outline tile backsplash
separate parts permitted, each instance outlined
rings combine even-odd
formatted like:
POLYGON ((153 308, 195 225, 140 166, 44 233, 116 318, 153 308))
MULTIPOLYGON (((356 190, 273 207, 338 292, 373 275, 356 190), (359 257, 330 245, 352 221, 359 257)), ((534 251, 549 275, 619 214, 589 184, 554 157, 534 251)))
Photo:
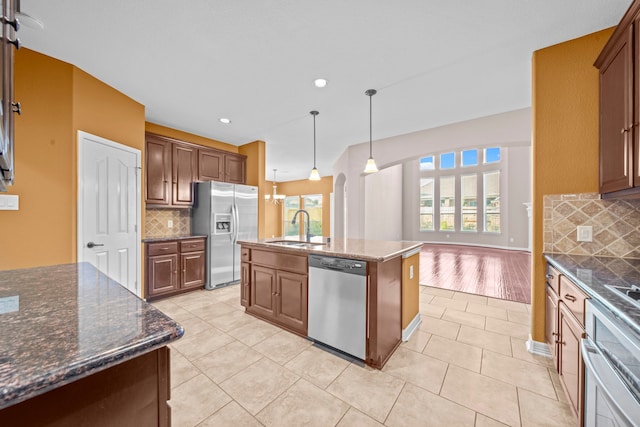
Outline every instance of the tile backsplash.
POLYGON ((190 209, 153 209, 147 208, 145 219, 145 238, 182 236, 190 234, 190 209), (169 229, 168 224, 169 220, 173 221, 173 227, 169 229))
POLYGON ((602 200, 597 192, 578 194, 552 195, 544 196, 544 251, 550 253, 558 253, 578 255, 589 255, 607 257, 640 258, 640 200, 602 200), (577 225, 592 226, 593 242, 577 242, 577 225))

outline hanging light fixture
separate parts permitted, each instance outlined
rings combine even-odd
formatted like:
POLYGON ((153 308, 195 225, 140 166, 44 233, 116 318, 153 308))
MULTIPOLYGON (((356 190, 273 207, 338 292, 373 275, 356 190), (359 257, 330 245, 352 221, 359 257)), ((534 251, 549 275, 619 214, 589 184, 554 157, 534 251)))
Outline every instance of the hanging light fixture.
POLYGON ((317 111, 312 111, 309 113, 313 116, 314 130, 313 134, 314 136, 314 150, 313 148, 314 154, 314 165, 309 177, 309 180, 313 181, 317 181, 321 179, 317 168, 316 167, 316 116, 320 113, 317 111))
POLYGON ((370 136, 369 140, 370 150, 370 155, 367 161, 364 171, 366 173, 373 173, 378 171, 375 161, 372 155, 372 104, 371 97, 378 92, 374 89, 370 89, 364 92, 369 97, 370 103, 370 136))
POLYGON ((278 203, 286 198, 286 195, 278 194, 277 195, 276 173, 277 169, 273 169, 274 175, 272 189, 273 187, 272 194, 266 194, 265 196, 265 200, 268 201, 270 200, 274 205, 278 204, 278 203))

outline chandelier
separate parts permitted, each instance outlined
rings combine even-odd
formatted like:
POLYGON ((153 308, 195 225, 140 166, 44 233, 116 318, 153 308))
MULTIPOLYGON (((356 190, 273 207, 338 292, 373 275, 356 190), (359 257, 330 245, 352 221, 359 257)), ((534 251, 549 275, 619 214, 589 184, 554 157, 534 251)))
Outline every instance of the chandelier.
POLYGON ((277 169, 273 169, 274 174, 272 190, 272 194, 267 194, 265 195, 265 199, 266 201, 270 201, 275 205, 279 204, 280 202, 286 198, 286 195, 278 194, 277 193, 276 175, 277 169))

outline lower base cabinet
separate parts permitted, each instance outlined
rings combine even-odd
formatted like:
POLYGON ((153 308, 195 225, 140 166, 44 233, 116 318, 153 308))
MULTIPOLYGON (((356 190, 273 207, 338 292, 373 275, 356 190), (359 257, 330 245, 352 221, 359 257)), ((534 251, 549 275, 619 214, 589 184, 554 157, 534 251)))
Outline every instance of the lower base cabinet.
POLYGON ((249 283, 245 282, 245 272, 241 276, 241 302, 246 301, 247 311, 293 332, 306 336, 307 332, 307 257, 287 254, 282 254, 281 257, 268 257, 261 262, 265 264, 248 263, 243 267, 249 270, 247 276, 249 283), (282 268, 291 265, 298 268, 294 271, 288 271, 282 268))
POLYGON ((145 296, 147 300, 153 300, 201 288, 205 285, 206 271, 206 262, 205 237, 183 240, 170 240, 159 242, 149 242, 145 243, 146 263, 145 275, 146 279, 146 292, 145 296))
POLYGON ((124 426, 150 426, 167 427, 171 425, 171 409, 168 403, 170 396, 170 349, 165 346, 54 389, 4 409, 0 410, 0 424, 4 426, 84 426, 101 427, 124 426))
POLYGON ((582 426, 583 420, 584 394, 584 362, 582 358, 580 343, 585 336, 584 323, 584 317, 585 301, 588 297, 572 282, 549 265, 547 270, 545 320, 546 340, 554 360, 554 365, 560 377, 560 381, 571 406, 578 420, 578 425, 582 426))

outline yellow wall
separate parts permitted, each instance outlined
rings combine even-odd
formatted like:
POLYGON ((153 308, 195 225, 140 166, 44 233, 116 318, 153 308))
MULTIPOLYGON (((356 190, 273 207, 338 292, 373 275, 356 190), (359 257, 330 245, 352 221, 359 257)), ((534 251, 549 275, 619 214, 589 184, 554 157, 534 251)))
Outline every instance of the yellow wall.
POLYGON ((543 251, 543 195, 591 192, 598 192, 598 70, 592 65, 614 29, 608 29, 534 52, 532 61, 533 71, 532 93, 533 171, 533 199, 532 292, 532 339, 544 343, 545 277, 543 251))
MULTIPOLYGON (((297 196, 313 194, 323 194, 323 211, 322 223, 323 236, 330 236, 330 194, 333 190, 333 177, 324 177, 319 181, 309 181, 308 179, 277 183, 277 193, 289 196, 297 196)), ((282 225, 282 214, 283 208, 282 203, 275 205, 270 200, 264 202, 265 208, 265 219, 264 234, 259 237, 266 238, 277 237, 282 236, 283 232, 282 225)), ((265 191, 270 195, 273 191, 273 181, 265 181, 265 191)))
POLYGON ((266 235, 266 214, 267 207, 261 202, 264 198, 265 192, 271 189, 267 184, 265 180, 266 150, 266 145, 264 141, 255 141, 238 147, 238 153, 247 156, 246 173, 246 181, 247 185, 258 186, 258 200, 260 201, 258 205, 258 237, 263 239, 266 235))
POLYGON ((0 257, 0 270, 76 262, 77 147, 76 134, 81 130, 140 149, 144 142, 144 106, 136 102, 73 66, 55 59, 27 49, 22 49, 16 53, 15 76, 15 98, 23 105, 23 115, 16 117, 15 152, 15 185, 9 188, 8 194, 17 194, 20 198, 20 211, 0 211, 0 236, 9 249, 0 257))

